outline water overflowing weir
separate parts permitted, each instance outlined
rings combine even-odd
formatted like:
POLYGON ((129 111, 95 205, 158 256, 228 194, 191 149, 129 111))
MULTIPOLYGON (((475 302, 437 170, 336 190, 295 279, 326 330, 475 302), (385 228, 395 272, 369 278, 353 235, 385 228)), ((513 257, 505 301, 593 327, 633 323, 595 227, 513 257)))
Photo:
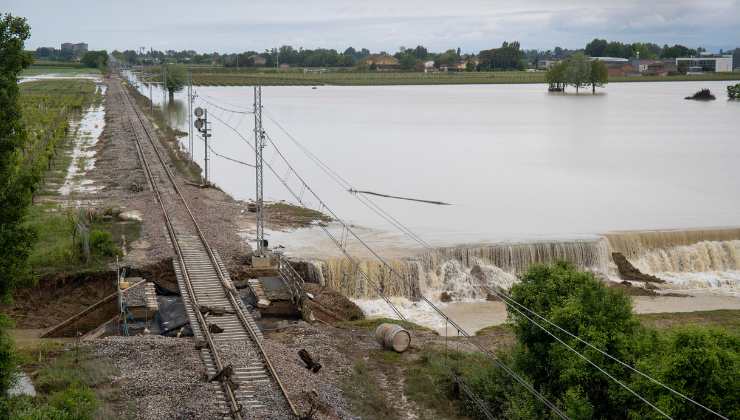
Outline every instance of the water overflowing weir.
POLYGON ((730 228, 726 229, 665 231, 615 233, 606 235, 611 250, 615 252, 621 252, 640 270, 651 274, 660 273, 686 273, 740 270, 740 228, 730 228))
POLYGON ((414 299, 429 291, 447 292, 455 298, 461 299, 486 297, 478 286, 482 283, 492 287, 507 289, 516 281, 516 275, 525 271, 533 264, 546 264, 558 261, 568 261, 582 269, 604 273, 608 271, 609 257, 607 242, 603 239, 587 241, 536 242, 441 248, 405 259, 393 259, 388 261, 398 276, 376 261, 362 261, 359 266, 353 266, 347 259, 331 258, 312 262, 308 275, 312 280, 326 285, 354 298, 376 298, 377 293, 373 284, 367 284, 362 277, 357 275, 357 270, 362 270, 386 294, 414 299))
POLYGON ((696 276, 687 282, 678 278, 683 274, 727 272, 732 273, 740 271, 740 228, 722 229, 631 232, 611 233, 595 240, 550 241, 447 247, 406 258, 387 260, 400 277, 393 274, 379 262, 372 260, 363 260, 358 267, 341 258, 329 258, 313 261, 308 266, 306 275, 310 280, 324 284, 354 298, 378 298, 375 284, 387 295, 417 299, 421 294, 437 296, 444 291, 455 300, 486 298, 478 284, 507 290, 517 280, 517 276, 535 264, 547 264, 566 260, 581 269, 591 271, 603 278, 619 278, 611 257, 611 252, 621 252, 639 269, 645 273, 665 275, 676 282, 675 287, 737 287, 737 280, 717 280, 710 275, 696 276), (372 283, 368 285, 357 270, 367 273, 372 283))
POLYGON ((671 230, 661 231, 642 231, 609 233, 605 235, 611 251, 620 252, 628 258, 639 257, 651 251, 658 250, 664 250, 681 246, 693 245, 702 242, 722 242, 740 239, 740 228, 720 228, 714 229, 671 230))

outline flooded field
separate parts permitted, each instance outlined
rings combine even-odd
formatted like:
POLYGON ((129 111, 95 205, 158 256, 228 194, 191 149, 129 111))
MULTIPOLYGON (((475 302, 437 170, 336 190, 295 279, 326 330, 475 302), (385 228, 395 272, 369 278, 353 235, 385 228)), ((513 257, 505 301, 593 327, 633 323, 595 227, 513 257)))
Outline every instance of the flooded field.
MULTIPOLYGON (((389 227, 319 170, 273 121, 277 122, 357 189, 451 202, 453 206, 435 206, 377 199, 389 211, 430 243, 445 244, 590 237, 613 230, 667 229, 738 225, 739 194, 730 193, 740 190, 740 144, 737 140, 739 103, 723 100, 726 82, 678 82, 670 83, 614 83, 595 96, 548 94, 542 85, 346 87, 265 87, 263 91, 267 132, 314 188, 340 215, 362 226, 383 229, 389 227), (683 97, 704 87, 710 87, 721 99, 710 102, 685 101, 683 97)), ((213 149, 222 154, 251 162, 254 156, 249 146, 217 118, 227 122, 251 142, 253 122, 250 115, 232 113, 210 106, 209 102, 234 110, 251 110, 252 90, 248 87, 198 87, 195 105, 207 107, 213 118, 213 149)), ((254 187, 250 169, 212 155, 212 180, 238 198, 252 197, 254 187)), ((173 125, 187 132, 187 110, 182 93, 167 108, 173 125)), ((273 199, 289 199, 289 195, 275 179, 268 179, 265 191, 273 199)), ((202 160, 203 142, 196 138, 194 154, 197 161, 202 160)), ((281 169, 270 146, 265 151, 267 161, 281 169)), ((154 89, 155 103, 164 97, 154 89)))
MULTIPOLYGON (((334 212, 355 225, 359 234, 404 274, 404 280, 384 280, 386 291, 405 300, 418 292, 435 298, 445 290, 469 301, 452 303, 449 311, 477 312, 465 305, 489 305, 472 285, 471 270, 484 271, 487 284, 507 287, 515 274, 534 263, 564 259, 609 278, 617 278, 610 252, 621 251, 625 241, 638 241, 628 258, 641 270, 666 278, 665 290, 718 292, 732 301, 740 289, 740 231, 731 228, 740 225, 740 165, 739 119, 740 103, 724 100, 725 82, 676 82, 668 83, 613 83, 596 95, 548 94, 542 85, 339 87, 263 87, 265 126, 272 143, 265 150, 266 161, 276 169, 266 179, 265 194, 272 200, 293 200, 276 177, 290 174, 275 151, 276 145, 334 212), (441 252, 428 250, 399 233, 338 184, 362 190, 449 202, 451 207, 377 198, 372 200, 441 252), (639 241, 643 232, 662 230, 693 231, 705 227, 686 241, 668 237, 639 241), (682 98, 702 88, 710 88, 720 99, 709 102, 686 101, 682 98), (337 183, 303 152, 307 149, 343 178, 337 183)), ((207 108, 213 124, 213 150, 219 154, 252 163, 252 89, 248 87, 197 87, 193 105, 207 108)), ((288 232, 270 232, 271 243, 287 246, 287 254, 316 261, 318 280, 341 288, 369 313, 388 314, 365 282, 352 278, 331 241, 316 228, 288 232)), ((253 197, 253 169, 212 154, 211 180, 239 199, 253 197)), ((166 111, 172 125, 187 133, 187 102, 181 92, 172 103, 164 104, 164 95, 154 87, 151 98, 166 111)), ((202 163, 204 144, 196 135, 192 154, 202 163)), ((379 265, 368 262, 364 271, 383 278, 379 265)), ((347 242, 353 253, 367 258, 359 242, 347 242)), ((299 191, 301 184, 287 176, 287 184, 299 191)), ((407 310, 425 312, 409 301, 407 310)), ((329 230, 341 236, 341 227, 330 225, 329 230)), ((141 85, 140 91, 149 96, 149 89, 141 85)))

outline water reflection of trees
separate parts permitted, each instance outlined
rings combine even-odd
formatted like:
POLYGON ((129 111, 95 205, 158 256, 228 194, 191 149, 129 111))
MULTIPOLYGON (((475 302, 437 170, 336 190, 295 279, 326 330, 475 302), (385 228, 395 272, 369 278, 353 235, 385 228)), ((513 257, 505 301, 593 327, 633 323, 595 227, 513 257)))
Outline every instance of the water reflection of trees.
POLYGON ((187 125, 187 117, 188 119, 187 110, 187 105, 184 100, 178 99, 173 100, 175 101, 169 101, 163 106, 163 110, 165 115, 167 119, 168 124, 172 127, 182 127, 187 125))

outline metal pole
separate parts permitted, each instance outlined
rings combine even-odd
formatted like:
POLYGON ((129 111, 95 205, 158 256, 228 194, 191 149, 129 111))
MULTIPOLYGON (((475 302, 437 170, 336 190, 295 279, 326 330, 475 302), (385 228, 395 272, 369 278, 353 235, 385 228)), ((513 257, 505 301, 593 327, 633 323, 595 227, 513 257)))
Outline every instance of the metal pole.
POLYGON ((204 142, 205 148, 204 152, 205 172, 205 184, 208 185, 209 172, 208 163, 209 160, 208 155, 208 140, 209 134, 207 114, 207 108, 204 111, 204 142))
POLYGON ((162 75, 163 86, 162 84, 163 90, 163 105, 167 105, 167 72, 166 68, 164 64, 162 64, 162 71, 163 77, 162 75))
POLYGON ((254 86, 254 109, 255 127, 254 131, 255 139, 255 151, 256 189, 255 194, 256 214, 257 256, 264 256, 264 235, 263 192, 263 158, 262 153, 264 145, 264 131, 262 127, 262 114, 261 91, 261 86, 254 86))
POLYGON ((191 96, 192 88, 192 75, 190 69, 188 72, 188 88, 187 92, 188 110, 188 121, 189 119, 188 128, 189 126, 188 135, 188 150, 190 155, 191 163, 193 160, 193 139, 192 104, 191 96))

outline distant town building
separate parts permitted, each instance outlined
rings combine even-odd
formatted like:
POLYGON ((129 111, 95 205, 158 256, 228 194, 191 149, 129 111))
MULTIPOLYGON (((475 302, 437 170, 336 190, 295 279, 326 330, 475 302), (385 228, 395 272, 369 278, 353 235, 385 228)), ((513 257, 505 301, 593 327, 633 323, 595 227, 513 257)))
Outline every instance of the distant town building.
POLYGON ((641 64, 641 73, 647 76, 666 76, 677 71, 677 68, 673 60, 651 60, 653 62, 644 66, 644 69, 641 64))
POLYGON ((736 48, 733 53, 733 64, 735 70, 740 69, 740 48, 736 48))
POLYGON ((283 63, 279 64, 279 69, 284 70, 286 70, 290 68, 290 65, 286 63, 283 63))
POLYGON ((248 57, 248 58, 252 63, 255 66, 265 66, 267 61, 267 59, 259 55, 255 54, 248 57))
POLYGON ((398 60, 394 57, 389 55, 381 54, 374 54, 370 55, 361 61, 361 64, 369 67, 374 68, 379 71, 388 70, 396 70, 400 68, 400 64, 398 60))
POLYGON ((598 60, 605 63, 607 67, 609 77, 619 77, 639 74, 636 66, 631 63, 629 59, 618 57, 591 57, 590 60, 598 60))
POLYGON ((692 73, 715 72, 733 72, 733 58, 730 54, 724 56, 711 56, 689 57, 676 58, 676 65, 679 71, 686 71, 692 73))
POLYGON ((424 72, 427 73, 436 71, 435 64, 436 63, 432 60, 428 60, 423 63, 424 68, 424 72))
POLYGON ((544 59, 542 60, 538 60, 537 63, 537 69, 540 70, 548 70, 559 61, 557 60, 544 59))
POLYGON ((88 43, 61 43, 61 52, 64 53, 70 54, 75 57, 80 57, 85 54, 88 50, 88 43))
POLYGON ((451 64, 442 64, 439 66, 439 70, 443 72, 461 72, 466 70, 466 68, 467 62, 463 60, 460 60, 456 62, 451 64))

